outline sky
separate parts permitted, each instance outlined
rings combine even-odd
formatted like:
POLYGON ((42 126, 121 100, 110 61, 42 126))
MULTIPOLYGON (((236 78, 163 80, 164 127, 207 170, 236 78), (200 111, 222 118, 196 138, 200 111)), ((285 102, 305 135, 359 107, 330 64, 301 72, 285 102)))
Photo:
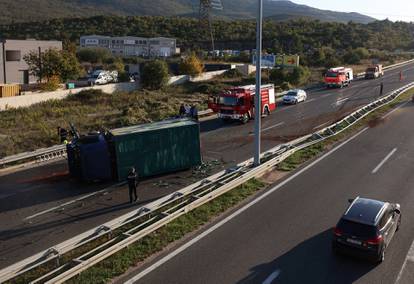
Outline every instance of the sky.
POLYGON ((385 19, 387 18, 393 21, 401 20, 402 21, 414 22, 414 0, 347 0, 343 1, 333 0, 291 0, 293 2, 310 6, 321 9, 348 12, 356 12, 370 16, 379 19, 385 19))

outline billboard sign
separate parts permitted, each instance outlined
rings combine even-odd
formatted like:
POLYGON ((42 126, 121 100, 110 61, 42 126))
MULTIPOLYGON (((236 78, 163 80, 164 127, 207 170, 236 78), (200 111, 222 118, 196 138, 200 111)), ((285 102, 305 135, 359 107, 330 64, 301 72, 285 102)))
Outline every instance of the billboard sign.
POLYGON ((276 60, 276 64, 274 64, 278 67, 298 67, 299 65, 299 59, 300 59, 298 55, 277 55, 276 60))
MULTIPOLYGON (((262 55, 261 67, 274 67, 275 65, 276 56, 272 54, 268 54, 266 55, 262 55)), ((254 55, 253 58, 253 63, 255 66, 256 62, 256 55, 254 55)))

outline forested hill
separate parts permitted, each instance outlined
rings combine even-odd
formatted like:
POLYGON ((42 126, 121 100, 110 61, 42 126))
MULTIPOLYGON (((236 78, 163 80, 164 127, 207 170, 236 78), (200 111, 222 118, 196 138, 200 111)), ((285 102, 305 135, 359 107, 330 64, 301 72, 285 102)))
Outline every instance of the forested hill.
MULTIPOLYGON (((264 47, 277 52, 301 53, 311 49, 327 46, 336 50, 345 50, 351 48, 363 47, 373 49, 393 51, 397 49, 413 49, 414 24, 400 22, 396 23, 389 21, 378 21, 368 24, 344 23, 323 23, 319 21, 301 20, 295 20, 283 22, 278 22, 267 20, 264 24, 264 47)), ((195 47, 205 40, 204 48, 209 48, 208 38, 201 38, 197 20, 189 18, 165 17, 131 17, 109 16, 97 16, 92 18, 56 19, 42 22, 24 23, 18 23, 0 26, 0 37, 22 39, 28 38, 45 39, 55 39, 67 41, 78 42, 81 35, 96 34, 100 35, 121 36, 125 35, 150 37, 159 36, 174 37, 178 39, 178 45, 183 48, 195 47)), ((250 49, 255 47, 255 21, 215 21, 214 28, 218 49, 250 49)))
MULTIPOLYGON (((0 23, 38 21, 56 18, 79 17, 89 17, 97 15, 149 16, 183 16, 194 17, 198 16, 199 6, 199 0, 29 0, 0 0, 0 23)), ((283 0, 264 0, 264 15, 275 19, 282 20, 298 18, 307 18, 318 19, 322 21, 347 22, 351 21, 361 23, 366 23, 374 21, 376 19, 357 13, 347 13, 323 10, 318 9, 304 5, 300 5, 291 1, 283 0)), ((224 8, 222 11, 214 11, 214 14, 218 17, 226 19, 251 19, 255 17, 257 0, 221 0, 224 8)))

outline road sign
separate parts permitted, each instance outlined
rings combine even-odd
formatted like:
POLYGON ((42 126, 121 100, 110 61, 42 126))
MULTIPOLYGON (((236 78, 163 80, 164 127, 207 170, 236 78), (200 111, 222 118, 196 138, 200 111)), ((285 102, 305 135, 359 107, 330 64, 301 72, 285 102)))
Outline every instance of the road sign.
MULTIPOLYGON (((276 56, 272 54, 267 54, 269 55, 262 55, 261 66, 262 67, 274 67, 275 65, 276 56)), ((254 55, 253 58, 253 63, 255 66, 256 62, 256 55, 254 55)))

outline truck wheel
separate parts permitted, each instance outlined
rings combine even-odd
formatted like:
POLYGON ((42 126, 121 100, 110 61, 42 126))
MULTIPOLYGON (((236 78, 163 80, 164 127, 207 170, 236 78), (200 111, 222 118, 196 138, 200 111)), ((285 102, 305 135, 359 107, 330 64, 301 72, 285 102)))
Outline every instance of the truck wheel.
POLYGON ((249 121, 249 116, 246 112, 246 114, 244 114, 241 120, 242 123, 245 124, 249 121))

